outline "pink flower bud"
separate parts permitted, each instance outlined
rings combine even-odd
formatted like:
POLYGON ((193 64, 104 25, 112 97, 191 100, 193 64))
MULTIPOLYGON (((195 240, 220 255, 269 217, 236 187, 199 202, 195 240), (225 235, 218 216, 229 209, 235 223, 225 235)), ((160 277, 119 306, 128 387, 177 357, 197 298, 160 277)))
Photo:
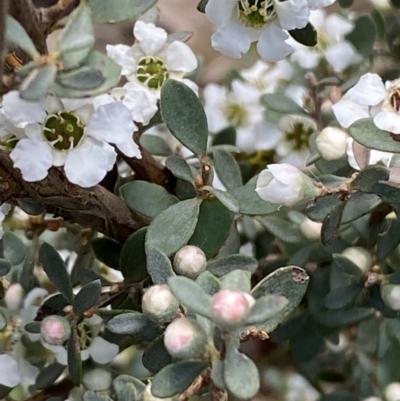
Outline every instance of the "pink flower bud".
POLYGON ((188 245, 180 249, 175 255, 173 262, 173 266, 174 270, 177 274, 186 276, 190 278, 195 278, 202 272, 206 269, 207 262, 206 257, 203 251, 199 248, 195 246, 188 245))
POLYGON ((255 302, 254 298, 250 295, 243 292, 239 290, 227 289, 223 289, 214 295, 213 300, 213 307, 214 313, 224 321, 228 323, 235 323, 239 322, 246 316, 248 312, 255 302))
POLYGON ((142 309, 144 314, 145 314, 153 320, 159 323, 164 323, 172 321, 175 317, 179 309, 179 304, 178 300, 174 297, 170 290, 168 286, 164 284, 165 285, 155 285, 149 288, 144 295, 142 301, 142 309))
POLYGON ((206 335, 201 327, 196 322, 183 317, 176 319, 166 328, 164 339, 164 344, 171 356, 178 358, 192 358, 201 355, 205 350, 207 342, 206 335))
POLYGON ((45 342, 51 345, 61 345, 70 337, 71 331, 70 325, 68 321, 63 317, 55 315, 46 317, 41 324, 41 336, 45 342))

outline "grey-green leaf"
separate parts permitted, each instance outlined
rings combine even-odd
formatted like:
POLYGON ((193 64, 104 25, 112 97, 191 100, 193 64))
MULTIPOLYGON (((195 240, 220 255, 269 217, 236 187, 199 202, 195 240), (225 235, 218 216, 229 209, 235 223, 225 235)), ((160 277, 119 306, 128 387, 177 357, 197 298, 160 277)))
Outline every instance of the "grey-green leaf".
POLYGON ((39 56, 39 52, 37 51, 35 46, 33 42, 22 26, 17 20, 10 16, 7 16, 6 37, 7 41, 22 49, 34 59, 39 56))
POLYGON ((172 362, 172 358, 168 352, 164 344, 164 338, 165 337, 161 336, 148 346, 145 351, 143 355, 142 360, 144 367, 153 373, 156 373, 166 366, 172 362))
POLYGON ((143 134, 140 139, 140 144, 149 152, 154 155, 167 157, 172 155, 173 153, 169 145, 165 140, 158 136, 149 134, 143 134))
POLYGON ((300 107, 297 103, 285 95, 281 93, 274 93, 272 94, 266 94, 261 97, 261 102, 270 110, 281 113, 288 114, 305 114, 304 109, 300 107))
POLYGON ((119 269, 120 263, 120 256, 122 248, 121 244, 111 239, 104 237, 100 238, 97 238, 91 241, 91 246, 95 255, 96 259, 97 259, 106 265, 110 267, 115 269, 119 269))
POLYGON ((214 275, 218 277, 222 277, 232 271, 238 269, 247 271, 251 273, 254 273, 258 266, 257 260, 251 257, 245 255, 239 254, 233 254, 209 262, 207 266, 207 270, 214 275))
POLYGON ((10 261, 6 259, 0 258, 0 277, 4 276, 8 274, 12 267, 12 265, 10 261))
POLYGON ((95 280, 85 285, 74 298, 73 307, 74 312, 78 315, 82 315, 86 311, 94 306, 98 300, 101 294, 101 284, 100 280, 95 280))
POLYGON ((165 160, 165 164, 168 169, 172 172, 175 177, 179 178, 188 182, 193 183, 194 179, 194 176, 192 171, 190 167, 186 161, 182 158, 178 156, 174 155, 172 155, 165 160))
POLYGON ((64 371, 66 367, 58 362, 54 362, 43 368, 40 372, 36 378, 35 386, 39 389, 42 389, 54 383, 64 371))
POLYGON ((224 185, 228 190, 238 187, 242 186, 242 180, 240 168, 234 157, 229 153, 225 151, 221 150, 217 150, 213 152, 214 165, 219 178, 224 185))
POLYGON ((56 77, 57 69, 56 65, 51 64, 33 70, 24 81, 20 87, 20 96, 24 99, 30 101, 40 101, 44 100, 47 94, 51 89, 54 83, 56 77))
POLYGON ((146 316, 138 312, 130 312, 118 315, 108 321, 107 326, 108 330, 115 334, 124 335, 136 335, 143 331, 155 326, 157 325, 153 322, 146 316))
POLYGON ((3 236, 2 240, 3 248, 3 252, 4 258, 11 262, 12 265, 17 265, 23 262, 26 256, 26 248, 23 242, 16 235, 9 231, 6 231, 3 236))
POLYGON ((67 352, 68 365, 69 375, 72 381, 75 386, 79 386, 81 384, 82 376, 82 369, 81 356, 80 349, 77 348, 77 344, 79 344, 79 340, 77 336, 76 330, 73 330, 70 337, 68 341, 67 352))
POLYGON ((169 277, 174 276, 174 274, 171 263, 170 259, 166 255, 160 251, 156 249, 151 249, 146 252, 147 258, 147 270, 151 277, 154 284, 166 284, 169 277))
POLYGON ((289 303, 288 299, 283 296, 279 295, 274 295, 270 294, 259 298, 251 309, 250 313, 245 322, 246 325, 253 325, 257 324, 262 323, 272 318, 276 315, 281 313, 288 304, 289 303))

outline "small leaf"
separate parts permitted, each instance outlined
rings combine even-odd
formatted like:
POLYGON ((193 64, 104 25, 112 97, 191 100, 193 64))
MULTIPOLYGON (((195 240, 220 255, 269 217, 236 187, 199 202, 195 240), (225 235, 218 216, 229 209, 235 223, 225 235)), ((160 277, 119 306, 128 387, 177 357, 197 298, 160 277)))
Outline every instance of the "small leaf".
POLYGON ((209 0, 200 0, 200 1, 197 6, 197 10, 200 12, 205 13, 205 8, 209 0))
POLYGON ((146 240, 147 227, 143 227, 132 234, 130 236, 122 247, 120 259, 120 270, 126 281, 131 283, 140 282, 148 276, 146 265, 145 238, 146 240))
POLYGON ((72 303, 73 298, 73 294, 71 281, 65 265, 63 261, 57 251, 50 245, 44 242, 39 250, 39 260, 42 264, 43 268, 49 279, 56 287, 60 292, 68 301, 72 303))
POLYGON ((145 134, 141 136, 140 141, 141 146, 153 155, 167 157, 172 155, 173 153, 169 145, 165 140, 158 136, 149 134, 145 134))
POLYGON ((374 184, 380 181, 389 181, 389 170, 382 166, 376 165, 372 165, 364 168, 351 183, 351 188, 364 192, 372 192, 374 184))
POLYGON ((101 70, 88 66, 83 66, 66 73, 60 74, 58 78, 58 83, 63 86, 69 89, 83 91, 90 90, 94 90, 102 85, 106 81, 106 77, 103 75, 101 70))
POLYGON ((104 237, 102 238, 97 238, 91 241, 91 246, 95 255, 96 259, 108 266, 114 269, 119 269, 120 261, 120 255, 122 248, 121 244, 109 238, 104 237))
POLYGON ((229 153, 225 151, 221 150, 217 150, 213 152, 214 165, 219 178, 226 188, 229 190, 243 185, 242 181, 241 172, 238 164, 233 156, 229 153))
POLYGON ((10 261, 6 259, 0 258, 0 277, 8 274, 12 267, 12 265, 10 261))
POLYGON ((364 283, 353 283, 348 286, 340 287, 336 288, 329 292, 325 298, 325 303, 324 301, 325 306, 329 309, 338 309, 342 308, 351 304, 364 288, 364 283))
POLYGON ((354 263, 351 260, 344 256, 340 254, 334 254, 332 255, 333 259, 333 268, 337 268, 338 269, 343 273, 355 279, 359 279, 362 277, 363 273, 361 269, 354 263))
POLYGON ((377 31, 376 26, 373 20, 370 15, 366 14, 360 16, 355 20, 354 25, 354 29, 350 33, 345 36, 346 40, 350 42, 357 50, 361 55, 368 57, 371 53, 374 44, 377 38, 377 31))
POLYGON ((217 188, 206 186, 202 189, 206 189, 210 192, 230 211, 234 213, 238 213, 239 211, 239 205, 237 200, 231 195, 228 192, 216 189, 217 188))
POLYGON ((245 292, 250 292, 251 286, 250 279, 251 275, 249 272, 241 270, 234 270, 222 277, 221 282, 221 287, 224 289, 236 289, 245 292))
POLYGON ((73 304, 73 309, 75 313, 79 316, 83 314, 86 311, 93 307, 99 299, 101 292, 101 284, 100 280, 95 280, 85 285, 79 292, 75 297, 73 304))
POLYGON ((172 358, 165 347, 164 342, 164 337, 162 336, 157 339, 147 347, 143 355, 142 360, 144 367, 152 373, 156 373, 166 366, 172 362, 172 358))
POLYGON ((343 202, 336 206, 331 213, 328 214, 323 221, 321 232, 321 241, 323 245, 328 245, 334 242, 338 238, 340 225, 343 213, 343 210, 346 204, 347 203, 343 202))
POLYGON ((261 97, 261 102, 270 110, 281 113, 286 114, 300 114, 304 115, 305 113, 304 109, 300 107, 297 103, 285 95, 280 93, 274 93, 272 94, 266 94, 261 97))
POLYGON ((56 77, 57 69, 56 65, 47 65, 33 70, 23 82, 20 88, 20 94, 21 98, 30 101, 40 101, 44 100, 47 94, 51 89, 54 83, 56 77))
POLYGON ((165 398, 173 396, 176 394, 180 394, 189 387, 192 383, 207 367, 207 363, 200 361, 181 361, 167 366, 157 373, 152 382, 151 389, 153 396, 160 398, 165 398))
POLYGON ((19 207, 26 213, 30 215, 34 215, 34 216, 43 214, 45 211, 44 207, 40 203, 33 201, 30 199, 18 199, 17 202, 19 207))
POLYGON ((335 207, 341 204, 340 196, 335 194, 330 195, 318 197, 313 201, 313 203, 308 206, 306 212, 307 217, 314 221, 323 221, 325 217, 333 211, 335 207))
POLYGON ((72 381, 75 386, 80 386, 82 378, 82 370, 81 355, 80 350, 77 349, 77 344, 79 344, 79 340, 77 337, 76 329, 71 331, 72 332, 68 342, 67 354, 68 358, 68 365, 69 375, 72 381))
POLYGON ((170 206, 178 202, 178 199, 167 191, 166 189, 159 185, 144 181, 136 180, 120 187, 121 196, 126 202, 129 208, 134 211, 147 218, 152 219, 170 206))
POLYGON ((83 400, 84 401, 113 401, 110 397, 105 394, 103 394, 93 391, 87 391, 84 393, 83 400))
POLYGON ((117 401, 133 401, 142 399, 142 395, 145 390, 146 386, 143 382, 130 375, 123 374, 116 377, 113 381, 113 385, 115 392, 117 396, 117 401))
POLYGON ((279 239, 287 243, 296 243, 300 242, 303 238, 303 236, 298 225, 279 218, 274 216, 262 216, 258 220, 271 234, 275 236, 279 239))
POLYGON ((354 1, 355 0, 339 0, 339 3, 340 7, 344 8, 348 8, 351 7, 354 1))
POLYGON ((162 87, 160 101, 161 113, 164 121, 171 132, 181 143, 197 155, 203 155, 206 153, 208 132, 207 118, 200 100, 194 92, 185 84, 175 80, 169 79, 162 87))
POLYGON ((400 242, 400 222, 397 220, 389 220, 389 228, 383 233, 378 235, 377 242, 377 251, 376 255, 377 261, 381 261, 387 257, 398 245, 400 242))
POLYGON ((148 228, 146 238, 146 249, 158 249, 168 256, 177 251, 188 242, 194 231, 196 226, 199 214, 199 207, 200 201, 197 199, 189 199, 178 203, 171 206, 158 215, 152 222, 148 228))
POLYGON ((373 315, 374 309, 357 307, 347 310, 337 310, 325 311, 318 314, 318 319, 320 323, 327 327, 334 328, 341 328, 345 326, 351 325, 369 317, 373 315))
POLYGON ((213 139, 212 144, 213 147, 219 145, 233 145, 233 147, 236 143, 236 139, 237 135, 235 127, 230 126, 228 127, 223 129, 214 135, 213 139))
POLYGON ((2 240, 3 250, 3 254, 4 258, 11 262, 12 265, 17 265, 23 262, 26 256, 26 248, 24 244, 16 235, 9 231, 6 231, 3 236, 2 240))
POLYGON ((204 271, 197 277, 196 282, 208 295, 213 295, 220 290, 221 286, 221 284, 219 280, 213 275, 209 272, 208 271, 204 271))
POLYGON ((312 47, 313 47, 318 44, 317 32, 313 25, 309 22, 304 28, 296 29, 288 31, 290 35, 294 39, 299 43, 300 43, 305 46, 312 47))
POLYGON ((61 375, 65 371, 65 366, 57 362, 54 362, 43 368, 40 372, 36 378, 35 385, 38 390, 43 389, 49 386, 55 382, 61 375))
POLYGON ((147 270, 151 277, 154 284, 167 284, 168 277, 174 276, 174 274, 171 263, 170 259, 163 253, 158 250, 154 249, 147 250, 147 270))
POLYGON ((254 273, 258 266, 257 260, 251 257, 245 255, 237 254, 229 255, 225 257, 219 258, 208 263, 207 267, 207 271, 218 277, 221 277, 234 270, 239 269, 250 272, 250 273, 254 273))
POLYGON ((224 367, 224 380, 227 387, 234 395, 240 399, 250 399, 256 395, 260 386, 260 378, 258 370, 253 361, 233 347, 231 344, 227 348, 224 367))
POLYGON ((174 176, 188 182, 193 183, 194 179, 193 173, 190 167, 186 161, 182 158, 178 156, 174 155, 172 155, 165 160, 165 164, 168 169, 172 172, 174 176))
POLYGON ((26 331, 29 333, 35 334, 39 334, 41 330, 41 322, 38 322, 34 321, 36 322, 31 322, 26 324, 24 327, 25 331, 26 331))
POLYGON ((34 59, 40 56, 39 52, 37 51, 35 46, 33 42, 22 26, 17 20, 10 16, 7 16, 6 33, 6 37, 7 41, 22 49, 34 59))
MULTIPOLYGON (((352 194, 345 204, 341 221, 341 224, 349 223, 369 213, 377 207, 381 202, 381 200, 378 195, 360 192, 352 194)), ((372 191, 375 191, 375 184, 373 184, 372 191)))
POLYGON ((266 321, 272 318, 276 315, 282 312, 287 306, 289 302, 286 298, 280 295, 270 295, 272 294, 258 298, 256 302, 251 309, 250 313, 245 322, 246 325, 255 325, 266 321))

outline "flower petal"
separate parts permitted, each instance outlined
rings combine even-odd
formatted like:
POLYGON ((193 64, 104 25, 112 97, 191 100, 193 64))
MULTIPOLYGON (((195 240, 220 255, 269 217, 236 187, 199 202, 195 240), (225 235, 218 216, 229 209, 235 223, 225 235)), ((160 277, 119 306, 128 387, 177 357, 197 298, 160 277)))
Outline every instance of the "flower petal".
POLYGON ((101 364, 105 364, 111 361, 119 352, 119 346, 115 344, 111 343, 107 341, 101 337, 97 336, 92 342, 89 349, 90 355, 94 361, 101 364))
POLYGON ((21 379, 20 374, 18 368, 18 364, 16 360, 10 355, 5 354, 0 356, 0 384, 4 386, 10 387, 14 387, 20 383, 21 379))
POLYGON ((290 36, 280 28, 280 27, 273 23, 269 23, 263 30, 258 40, 257 47, 258 52, 262 58, 266 61, 274 62, 278 61, 282 59, 288 55, 293 51, 292 47, 286 43, 286 39, 290 36))
POLYGON ((326 7, 333 4, 336 0, 307 0, 308 6, 311 8, 309 9, 314 9, 326 7))
POLYGON ((336 71, 342 71, 352 64, 358 63, 362 61, 362 57, 359 55, 351 44, 347 42, 340 42, 327 48, 325 52, 325 56, 327 60, 332 66, 336 71))
POLYGON ((107 45, 106 48, 108 57, 109 57, 119 65, 122 67, 121 74, 123 76, 132 74, 136 69, 136 61, 132 52, 132 48, 126 45, 118 44, 120 45, 107 45))
POLYGON ((10 156, 14 163, 14 167, 19 168, 25 181, 32 182, 43 180, 47 175, 49 170, 52 165, 52 151, 50 146, 45 142, 36 139, 24 138, 26 139, 21 139, 11 153, 10 156))
POLYGON ((395 134, 400 134, 400 115, 397 114, 386 110, 383 110, 377 114, 374 118, 374 122, 377 127, 383 130, 388 131, 395 134))
POLYGON ((370 117, 369 109, 368 106, 362 106, 349 99, 349 98, 346 94, 340 101, 335 104, 332 108, 336 118, 342 127, 347 128, 355 122, 361 119, 370 117))
POLYGON ((304 28, 307 24, 309 20, 310 11, 306 0, 288 0, 283 2, 279 1, 274 1, 274 7, 279 19, 279 23, 282 28, 286 30, 291 30, 295 29, 304 28))
POLYGON ((360 78, 356 85, 349 90, 346 95, 354 102, 360 105, 367 106, 372 106, 376 105, 384 100, 387 96, 387 92, 385 87, 380 76, 376 74, 372 73, 368 73, 360 77, 360 78))
POLYGON ((209 20, 215 24, 221 25, 229 21, 232 15, 234 9, 237 5, 237 2, 229 0, 209 0, 205 8, 205 12, 209 20))
POLYGON ((197 60, 195 56, 190 47, 183 43, 179 41, 174 41, 168 46, 166 54, 166 61, 168 69, 174 71, 178 71, 186 73, 193 71, 197 68, 197 60))
POLYGON ((149 56, 155 55, 164 45, 167 39, 167 33, 164 29, 157 27, 151 23, 146 23, 142 21, 138 20, 135 24, 134 29, 134 34, 135 38, 139 41, 141 48, 146 55, 149 56))

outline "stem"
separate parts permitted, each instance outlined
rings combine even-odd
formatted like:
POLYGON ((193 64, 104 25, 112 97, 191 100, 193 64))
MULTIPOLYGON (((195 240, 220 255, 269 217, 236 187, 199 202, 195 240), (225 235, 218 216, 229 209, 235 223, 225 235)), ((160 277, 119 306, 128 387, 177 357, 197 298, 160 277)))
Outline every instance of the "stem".
POLYGON ((9 4, 8 0, 2 0, 0 3, 0 93, 2 93, 3 79, 3 73, 5 57, 5 52, 6 30, 6 22, 9 5, 9 4))

